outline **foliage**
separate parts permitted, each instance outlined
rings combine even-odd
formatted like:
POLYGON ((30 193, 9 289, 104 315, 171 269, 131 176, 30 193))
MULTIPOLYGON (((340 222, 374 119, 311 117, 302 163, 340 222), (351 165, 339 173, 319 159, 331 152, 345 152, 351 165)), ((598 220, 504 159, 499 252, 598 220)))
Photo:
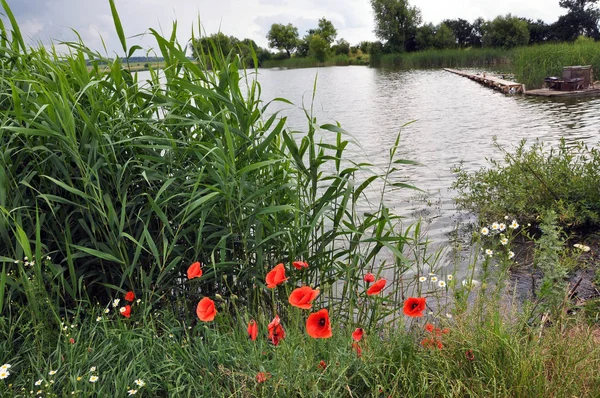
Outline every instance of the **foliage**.
POLYGON ((375 33, 377 37, 385 41, 388 48, 392 51, 400 52, 406 50, 409 41, 416 33, 416 29, 421 23, 421 11, 415 6, 410 6, 408 0, 371 0, 371 5, 373 9, 375 17, 375 33))
POLYGON ((451 28, 447 24, 441 23, 437 28, 434 37, 434 47, 438 49, 456 48, 456 38, 451 28))
POLYGON ((548 43, 543 45, 523 47, 517 48, 512 51, 511 61, 512 69, 515 75, 516 80, 524 84, 529 88, 538 88, 542 86, 545 77, 552 76, 562 76, 562 67, 572 65, 591 65, 595 73, 600 70, 600 42, 594 42, 590 40, 580 40, 574 43, 548 43))
POLYGON ((483 34, 482 42, 484 46, 499 47, 509 49, 514 47, 527 45, 529 42, 529 34, 527 22, 520 19, 509 14, 505 16, 498 16, 493 21, 487 22, 482 26, 483 34))
POLYGON ((334 26, 332 22, 323 17, 323 18, 319 19, 318 26, 316 29, 312 29, 308 30, 308 36, 314 35, 318 35, 327 42, 330 47, 332 45, 337 35, 337 31, 334 26))
POLYGON ((207 37, 193 38, 189 45, 191 51, 195 59, 199 59, 203 57, 221 58, 230 54, 240 56, 243 66, 252 67, 256 67, 261 65, 264 60, 270 59, 271 55, 269 51, 259 47, 252 39, 246 39, 240 40, 233 36, 227 36, 221 32, 211 35, 207 37), (253 64, 255 56, 258 62, 258 65, 253 64))
POLYGON ((452 187, 458 192, 456 200, 460 207, 474 212, 484 219, 497 219, 509 214, 525 222, 537 223, 543 215, 552 210, 558 214, 558 226, 567 230, 578 228, 594 228, 600 224, 600 193, 595 182, 600 178, 600 152, 594 148, 589 148, 583 143, 568 143, 563 139, 557 148, 548 149, 544 144, 536 141, 528 148, 523 140, 513 153, 506 152, 503 148, 496 144, 499 151, 503 152, 503 160, 490 159, 490 166, 471 173, 460 166, 455 167, 456 180, 452 187))
POLYGON ((486 48, 481 49, 471 48, 465 49, 453 49, 421 51, 408 53, 397 54, 384 54, 371 59, 371 65, 376 66, 390 67, 390 66, 408 69, 438 68, 449 67, 447 68, 466 67, 484 67, 492 65, 506 64, 509 62, 510 52, 502 49, 486 48))
POLYGON ((348 55, 350 51, 350 43, 344 39, 343 38, 339 40, 338 40, 335 45, 331 48, 332 52, 337 55, 348 55))
POLYGON ((460 48, 467 47, 471 45, 471 37, 473 33, 473 25, 463 19, 460 18, 456 19, 447 19, 441 22, 449 27, 452 31, 456 39, 456 43, 460 48))
POLYGON ((297 27, 294 27, 290 22, 286 25, 276 23, 271 25, 270 29, 266 36, 268 40, 269 47, 278 49, 286 52, 289 58, 297 46, 299 36, 297 27))
POLYGON ((598 25, 600 18, 600 10, 595 6, 598 0, 560 0, 559 5, 563 8, 568 9, 568 13, 559 17, 559 18, 552 26, 552 35, 554 40, 565 41, 573 41, 578 37, 582 35, 596 39, 600 39, 600 31, 598 25))
POLYGON ((310 36, 309 47, 309 51, 308 55, 320 62, 324 62, 327 59, 329 51, 329 43, 323 38, 319 34, 314 34, 310 36))

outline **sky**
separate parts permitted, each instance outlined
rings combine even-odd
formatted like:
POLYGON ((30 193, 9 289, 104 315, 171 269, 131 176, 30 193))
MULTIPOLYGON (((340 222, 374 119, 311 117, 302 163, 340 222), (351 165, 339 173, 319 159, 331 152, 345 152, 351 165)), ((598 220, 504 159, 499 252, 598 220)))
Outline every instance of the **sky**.
MULTIPOLYGON (((357 44, 362 40, 372 41, 377 39, 373 33, 374 19, 369 0, 115 0, 125 32, 128 46, 139 44, 145 49, 135 54, 143 56, 157 48, 156 43, 148 32, 148 28, 153 28, 167 36, 171 34, 173 21, 178 20, 178 40, 182 46, 189 42, 193 29, 198 36, 198 20, 202 26, 202 33, 208 35, 221 31, 228 35, 255 40, 258 45, 267 47, 266 35, 272 23, 291 23, 297 27, 302 37, 308 29, 316 27, 319 19, 324 17, 331 21, 339 32, 337 38, 344 38, 352 44, 357 44)), ((122 51, 113 23, 108 0, 7 0, 20 26, 22 34, 27 42, 32 45, 75 40, 74 28, 88 46, 108 56, 121 55, 122 51)), ((424 22, 438 23, 444 19, 462 18, 471 22, 480 16, 487 20, 510 13, 516 16, 543 20, 550 24, 567 11, 558 7, 558 0, 410 0, 410 4, 420 8, 424 22)))

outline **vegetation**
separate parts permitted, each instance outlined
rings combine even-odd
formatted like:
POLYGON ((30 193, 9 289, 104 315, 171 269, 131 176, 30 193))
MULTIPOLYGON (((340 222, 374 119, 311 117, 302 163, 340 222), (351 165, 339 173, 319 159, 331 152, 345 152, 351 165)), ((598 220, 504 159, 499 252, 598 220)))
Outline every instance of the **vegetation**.
POLYGON ((528 27, 526 22, 509 14, 504 17, 500 16, 496 17, 493 21, 487 22, 482 26, 483 34, 483 45, 487 47, 498 47, 506 49, 521 46, 527 45, 530 39, 528 27))
POLYGON ((456 49, 432 50, 399 54, 395 53, 389 54, 380 54, 371 56, 371 65, 377 67, 397 67, 409 69, 438 68, 449 67, 449 68, 466 67, 486 67, 509 64, 511 59, 511 52, 503 49, 485 48, 478 49, 472 48, 466 49, 456 49))
POLYGON ((490 167, 481 169, 472 173, 467 171, 460 165, 454 170, 458 178, 452 187, 458 191, 457 202, 460 207, 476 212, 483 219, 499 219, 507 214, 511 215, 525 222, 536 224, 550 211, 556 212, 558 226, 566 230, 596 228, 600 223, 600 195, 596 182, 600 176, 600 152, 581 143, 567 143, 563 139, 558 147, 550 149, 542 143, 536 142, 527 147, 523 140, 512 154, 496 144, 499 150, 505 154, 503 160, 490 160, 490 167))
POLYGON ((269 47, 276 48, 280 50, 285 51, 290 58, 292 52, 298 45, 298 29, 291 24, 284 25, 282 24, 273 24, 270 29, 267 35, 267 38, 269 42, 269 47))

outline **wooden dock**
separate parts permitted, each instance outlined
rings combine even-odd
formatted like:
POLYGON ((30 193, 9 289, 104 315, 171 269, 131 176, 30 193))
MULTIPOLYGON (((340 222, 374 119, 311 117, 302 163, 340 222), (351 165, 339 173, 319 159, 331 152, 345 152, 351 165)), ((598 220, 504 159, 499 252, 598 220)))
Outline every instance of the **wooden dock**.
POLYGON ((592 87, 585 89, 581 90, 569 91, 564 91, 550 90, 547 88, 538 89, 530 90, 525 91, 524 95, 547 97, 563 98, 566 97, 592 96, 600 96, 600 88, 592 86, 592 87))
POLYGON ((478 82, 484 85, 500 91, 507 94, 525 93, 525 88, 523 84, 506 80, 496 76, 490 75, 486 75, 486 72, 479 74, 474 74, 468 73, 454 69, 444 68, 445 71, 456 74, 460 76, 465 77, 478 82))

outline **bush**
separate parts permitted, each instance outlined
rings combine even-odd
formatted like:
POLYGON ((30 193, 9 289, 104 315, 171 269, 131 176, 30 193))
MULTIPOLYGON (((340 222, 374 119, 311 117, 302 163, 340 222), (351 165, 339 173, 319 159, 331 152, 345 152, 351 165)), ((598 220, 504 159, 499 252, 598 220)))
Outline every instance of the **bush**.
POLYGON ((598 185, 600 174, 600 152, 595 148, 590 149, 583 143, 567 143, 563 138, 557 148, 549 149, 537 140, 529 149, 523 139, 514 153, 508 153, 496 143, 497 148, 505 153, 502 161, 490 160, 491 167, 468 173, 461 164, 455 168, 456 180, 452 187, 458 191, 456 201, 460 207, 474 212, 484 219, 498 219, 508 214, 526 222, 537 223, 543 214, 550 210, 557 212, 558 225, 566 230, 600 226, 600 192, 598 185))

